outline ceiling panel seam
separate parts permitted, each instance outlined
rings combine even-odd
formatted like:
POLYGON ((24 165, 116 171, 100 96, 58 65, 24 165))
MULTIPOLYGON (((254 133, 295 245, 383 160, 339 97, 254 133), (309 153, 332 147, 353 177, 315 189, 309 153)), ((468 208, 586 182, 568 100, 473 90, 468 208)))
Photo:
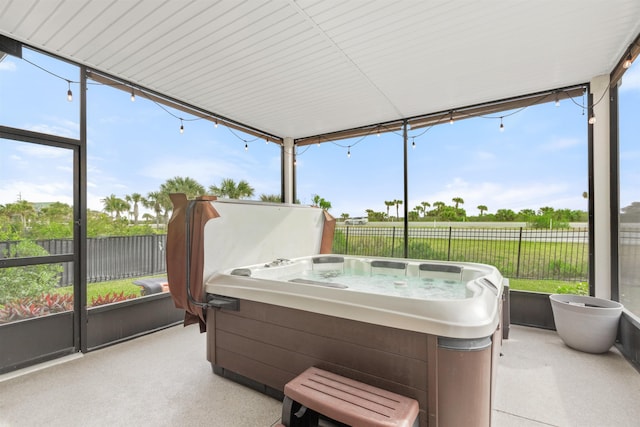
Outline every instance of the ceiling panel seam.
POLYGON ((306 20, 321 36, 335 48, 336 52, 338 52, 352 68, 356 70, 370 86, 382 96, 389 104, 399 116, 404 116, 402 112, 391 100, 364 72, 340 47, 307 13, 296 4, 295 0, 289 0, 289 4, 296 10, 298 14, 306 20))

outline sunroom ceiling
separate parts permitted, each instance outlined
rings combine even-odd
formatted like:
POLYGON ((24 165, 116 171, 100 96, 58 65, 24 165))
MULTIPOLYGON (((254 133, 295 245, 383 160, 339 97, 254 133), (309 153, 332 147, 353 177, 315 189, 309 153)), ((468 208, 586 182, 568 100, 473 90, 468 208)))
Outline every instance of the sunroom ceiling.
POLYGON ((595 76, 610 73, 640 31, 640 0, 581 1, 577 0, 497 1, 364 1, 278 0, 273 1, 101 0, 5 0, 0 3, 0 34, 4 35, 183 102, 277 136, 298 138, 390 121, 588 82, 595 76))

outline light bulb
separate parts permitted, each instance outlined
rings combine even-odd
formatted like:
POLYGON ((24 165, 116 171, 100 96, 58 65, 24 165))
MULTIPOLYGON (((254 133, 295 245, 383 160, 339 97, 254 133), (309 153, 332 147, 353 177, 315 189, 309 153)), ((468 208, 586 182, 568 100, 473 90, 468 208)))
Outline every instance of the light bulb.
POLYGON ((266 145, 270 144, 269 143, 269 141, 266 137, 265 140, 266 145))
POLYGON ((625 60, 623 64, 623 68, 626 69, 630 68, 632 64, 633 60, 631 53, 629 53, 625 60))
POLYGON ((244 147, 245 151, 248 151, 248 145, 246 142, 244 147))
POLYGON ((558 94, 556 94, 555 99, 555 106, 558 107, 560 106, 560 102, 558 94))
POLYGON ((596 123, 596 118, 594 113, 592 112, 589 117, 588 122, 591 126, 592 125, 596 123))
POLYGON ((351 147, 348 148, 347 157, 350 158, 351 157, 350 148, 351 147))
POLYGON ((131 90, 131 96, 130 98, 132 102, 135 102, 135 94, 133 88, 131 90))
POLYGON ((414 139, 412 142, 412 148, 415 149, 416 145, 414 139))
POLYGON ((219 127, 218 126, 218 122, 219 121, 215 120, 214 125, 215 128, 219 127))
POLYGON ((454 124, 453 111, 450 113, 450 117, 449 124, 452 125, 454 124))
POLYGON ((71 82, 69 80, 68 82, 68 86, 67 99, 70 103, 73 99, 73 95, 70 86, 71 82))
POLYGON ((180 119, 181 121, 180 129, 180 133, 183 134, 184 132, 184 128, 183 124, 182 119, 180 119))
POLYGON ((500 127, 499 128, 500 132, 503 132, 504 130, 504 125, 502 120, 502 116, 500 119, 501 119, 500 127))

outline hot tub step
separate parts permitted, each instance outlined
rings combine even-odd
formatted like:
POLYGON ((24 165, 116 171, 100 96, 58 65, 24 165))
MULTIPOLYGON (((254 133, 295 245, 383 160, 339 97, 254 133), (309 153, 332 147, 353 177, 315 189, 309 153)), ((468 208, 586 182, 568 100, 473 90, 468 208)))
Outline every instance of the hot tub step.
POLYGON ((301 422, 301 418, 306 417, 311 420, 316 419, 318 413, 333 420, 353 426, 417 426, 418 409, 418 401, 313 367, 311 367, 284 386, 285 400, 283 404, 282 423, 289 427, 307 424, 301 422), (311 410, 311 414, 305 413, 311 410))

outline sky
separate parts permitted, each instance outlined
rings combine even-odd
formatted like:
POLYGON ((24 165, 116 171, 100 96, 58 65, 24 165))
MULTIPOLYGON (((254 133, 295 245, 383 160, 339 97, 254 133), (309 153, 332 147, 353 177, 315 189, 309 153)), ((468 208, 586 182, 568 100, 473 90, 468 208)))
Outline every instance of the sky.
MULTIPOLYGON (((452 198, 462 197, 467 215, 478 215, 477 205, 485 205, 491 214, 500 209, 523 210, 548 206, 557 209, 588 210, 582 193, 588 190, 587 127, 582 98, 562 101, 558 107, 553 102, 481 118, 467 119, 409 131, 408 175, 409 210, 423 202, 453 204, 452 198), (499 116, 503 116, 504 132, 499 131, 499 116)), ((156 104, 139 96, 132 103, 129 93, 104 85, 88 84, 88 205, 90 209, 103 210, 102 199, 112 194, 122 198, 133 193, 145 194, 157 190, 166 180, 177 176, 193 178, 206 187, 220 184, 222 179, 246 180, 255 190, 255 196, 280 193, 280 148, 275 144, 220 126, 156 104), (183 117, 184 134, 178 131, 183 117)), ((386 213, 385 200, 403 199, 403 142, 401 133, 383 134, 302 147, 297 152, 297 198, 304 204, 310 204, 315 193, 332 203, 332 215, 365 216, 367 208, 386 213)), ((0 64, 0 124, 73 138, 79 137, 79 94, 78 80, 78 68, 25 48, 22 59, 7 56, 0 64), (69 103, 65 97, 69 86, 76 96, 69 103)), ((0 139, 0 204, 12 203, 20 198, 32 202, 72 202, 72 153, 68 150, 0 139)), ((621 108, 621 207, 640 199, 635 183, 640 176, 634 167, 640 157, 640 119, 640 66, 636 62, 624 77, 620 90, 621 108)))

